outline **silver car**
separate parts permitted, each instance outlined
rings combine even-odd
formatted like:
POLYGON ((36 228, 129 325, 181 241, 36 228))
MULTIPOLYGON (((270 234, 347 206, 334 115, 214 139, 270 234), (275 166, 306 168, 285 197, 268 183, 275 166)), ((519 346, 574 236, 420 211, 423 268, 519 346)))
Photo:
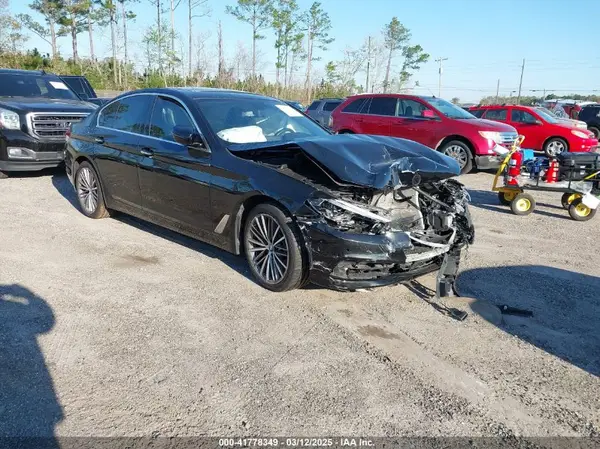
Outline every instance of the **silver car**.
POLYGON ((320 124, 325 127, 329 127, 329 122, 331 115, 332 111, 345 100, 338 98, 324 98, 322 99, 314 100, 306 110, 306 114, 315 120, 320 124))

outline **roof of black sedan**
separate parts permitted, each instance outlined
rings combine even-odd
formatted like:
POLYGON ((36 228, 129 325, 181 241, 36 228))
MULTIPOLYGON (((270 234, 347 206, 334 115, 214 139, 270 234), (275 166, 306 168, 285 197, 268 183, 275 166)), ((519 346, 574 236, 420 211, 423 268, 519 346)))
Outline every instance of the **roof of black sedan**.
POLYGON ((185 96, 192 99, 203 98, 229 98, 233 97, 238 98, 268 98, 277 101, 279 101, 274 98, 248 92, 227 89, 200 87, 180 87, 176 88, 152 88, 136 90, 135 92, 143 92, 160 94, 160 93, 173 95, 176 96, 185 96))

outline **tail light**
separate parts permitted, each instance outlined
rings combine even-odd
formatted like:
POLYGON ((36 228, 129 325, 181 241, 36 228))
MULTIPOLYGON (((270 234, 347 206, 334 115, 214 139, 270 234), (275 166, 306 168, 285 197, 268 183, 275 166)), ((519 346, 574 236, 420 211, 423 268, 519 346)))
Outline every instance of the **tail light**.
POLYGON ((333 117, 331 114, 328 121, 328 126, 329 128, 333 128, 333 117))

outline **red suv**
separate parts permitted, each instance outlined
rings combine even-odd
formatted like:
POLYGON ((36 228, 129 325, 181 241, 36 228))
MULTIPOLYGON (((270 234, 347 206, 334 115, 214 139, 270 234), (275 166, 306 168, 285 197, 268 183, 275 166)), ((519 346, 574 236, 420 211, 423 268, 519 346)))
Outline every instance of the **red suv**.
POLYGON ((333 111, 330 125, 336 133, 354 133, 383 135, 404 138, 418 142, 458 160, 462 173, 468 173, 474 164, 479 168, 490 168, 498 166, 507 152, 506 148, 514 142, 517 136, 516 130, 511 126, 489 121, 480 120, 467 111, 440 98, 393 94, 363 94, 349 97, 333 111))
POLYGON ((471 108, 470 112, 479 117, 512 125, 525 137, 522 147, 545 152, 547 156, 554 157, 563 152, 586 152, 595 151, 598 145, 598 141, 590 131, 573 126, 549 114, 540 108, 516 105, 492 105, 488 106, 479 106, 471 108))

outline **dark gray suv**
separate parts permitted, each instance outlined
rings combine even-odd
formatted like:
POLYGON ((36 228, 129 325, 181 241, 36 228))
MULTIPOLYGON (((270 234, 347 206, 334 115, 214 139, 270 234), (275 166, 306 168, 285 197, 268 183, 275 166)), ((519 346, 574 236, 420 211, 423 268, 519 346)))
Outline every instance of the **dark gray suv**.
POLYGON ((306 114, 318 122, 325 127, 329 127, 329 121, 332 111, 338 107, 344 100, 339 98, 324 98, 322 99, 314 100, 307 109, 306 114))

